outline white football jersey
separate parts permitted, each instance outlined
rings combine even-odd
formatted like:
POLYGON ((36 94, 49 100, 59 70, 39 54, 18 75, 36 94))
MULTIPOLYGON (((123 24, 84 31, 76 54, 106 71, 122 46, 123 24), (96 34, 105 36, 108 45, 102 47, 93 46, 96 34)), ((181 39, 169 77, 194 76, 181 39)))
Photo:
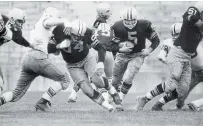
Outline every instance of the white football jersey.
POLYGON ((48 28, 50 29, 45 28, 43 24, 44 20, 48 19, 46 18, 48 17, 41 17, 37 23, 35 24, 34 28, 30 33, 30 43, 35 45, 37 49, 46 53, 47 54, 48 54, 47 47, 47 46, 52 35, 53 28, 48 28))
MULTIPOLYGON (((192 70, 197 71, 203 69, 203 42, 201 42, 198 46, 196 51, 197 53, 192 54, 192 61, 191 59, 192 70)), ((163 45, 166 45, 172 48, 173 46, 174 41, 171 39, 166 39, 163 43, 163 45)))

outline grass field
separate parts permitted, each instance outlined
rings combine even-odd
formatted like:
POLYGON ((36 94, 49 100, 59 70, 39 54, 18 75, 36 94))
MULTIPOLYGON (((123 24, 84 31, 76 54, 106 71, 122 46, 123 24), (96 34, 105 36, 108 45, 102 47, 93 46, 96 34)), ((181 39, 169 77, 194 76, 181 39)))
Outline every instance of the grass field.
MULTIPOLYGON (((174 106, 175 103, 173 102, 165 106, 164 111, 158 112, 151 111, 150 109, 157 99, 157 98, 151 101, 142 112, 134 112, 133 108, 135 104, 135 99, 138 94, 131 94, 127 95, 124 105, 125 111, 121 112, 109 113, 109 112, 90 100, 80 92, 77 103, 69 103, 67 102, 69 94, 64 92, 59 94, 53 98, 51 111, 45 113, 37 111, 37 113, 33 107, 38 100, 42 94, 41 92, 29 92, 19 101, 15 103, 10 103, 0 107, 0 126, 180 126, 178 125, 185 126, 203 126, 203 111, 197 112, 193 112, 189 110, 181 111, 177 111, 171 110, 174 106)), ((188 98, 187 102, 194 99, 200 98, 200 95, 193 95, 188 98)))

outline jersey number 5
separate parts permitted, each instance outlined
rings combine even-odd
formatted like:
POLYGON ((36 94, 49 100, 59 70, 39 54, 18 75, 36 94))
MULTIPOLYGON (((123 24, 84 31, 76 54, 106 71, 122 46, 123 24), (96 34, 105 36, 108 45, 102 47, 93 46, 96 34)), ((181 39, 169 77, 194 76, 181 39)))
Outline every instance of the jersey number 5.
POLYGON ((129 40, 134 42, 134 44, 137 44, 137 36, 136 38, 137 32, 135 31, 133 32, 128 32, 128 38, 129 40))

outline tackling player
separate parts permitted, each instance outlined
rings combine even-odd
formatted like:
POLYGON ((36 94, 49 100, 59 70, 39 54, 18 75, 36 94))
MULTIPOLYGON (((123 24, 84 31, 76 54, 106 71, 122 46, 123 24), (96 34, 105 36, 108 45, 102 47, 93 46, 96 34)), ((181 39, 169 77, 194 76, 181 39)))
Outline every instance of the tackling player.
POLYGON ((195 54, 197 47, 200 42, 202 38, 202 29, 203 25, 201 13, 203 9, 203 3, 201 2, 196 2, 195 6, 192 6, 187 9, 183 16, 183 22, 179 36, 174 41, 173 47, 170 52, 167 59, 167 63, 170 67, 171 68, 170 73, 170 75, 166 81, 156 86, 156 88, 150 92, 149 92, 144 96, 139 96, 137 99, 137 104, 136 109, 137 111, 142 110, 146 103, 152 99, 152 98, 165 92, 167 93, 166 97, 161 99, 161 101, 154 105, 152 109, 155 110, 161 110, 163 105, 160 104, 166 102, 167 102, 177 98, 177 107, 180 108, 184 105, 185 98, 187 97, 191 80, 191 72, 192 74, 191 65, 191 58, 192 54, 195 54), (173 97, 167 97, 171 95, 173 97))
MULTIPOLYGON (((10 10, 8 16, 7 16, 3 14, 0 15, 0 46, 12 40, 16 43, 22 45, 26 47, 32 47, 28 41, 22 36, 22 27, 25 22, 25 12, 22 10, 18 8, 13 8, 15 9, 10 10)), ((3 90, 3 83, 4 85, 3 75, 1 69, 0 70, 0 95, 3 90)))
MULTIPOLYGON (((86 27, 86 25, 83 21, 79 20, 74 20, 71 24, 67 25, 66 22, 64 25, 60 25, 55 28, 53 32, 53 42, 49 44, 50 53, 52 53, 58 50, 60 50, 61 53, 63 58, 66 62, 67 63, 67 67, 74 82, 74 83, 78 85, 87 96, 98 104, 109 110, 111 112, 115 110, 113 106, 108 103, 102 96, 99 92, 92 88, 89 78, 91 78, 92 83, 95 84, 96 87, 100 88, 104 88, 109 91, 110 95, 115 95, 116 91, 114 88, 109 85, 107 79, 101 76, 104 72, 104 63, 103 63, 105 59, 106 51, 105 47, 100 43, 92 30, 86 27), (93 48, 98 51, 98 64, 94 55, 89 48, 89 45, 92 45, 93 48)), ((115 99, 115 103, 119 104, 120 100, 121 99, 115 99)))
MULTIPOLYGON (((115 59, 113 70, 113 77, 112 84, 117 90, 119 87, 119 83, 121 83, 122 78, 123 80, 123 84, 122 82, 121 90, 119 94, 121 99, 123 100, 125 96, 128 92, 132 85, 132 82, 134 77, 139 71, 139 70, 143 63, 146 56, 147 56, 158 46, 160 41, 158 36, 156 32, 153 27, 151 22, 147 20, 138 20, 137 17, 138 16, 137 11, 133 8, 127 8, 123 13, 122 17, 123 19, 116 22, 112 25, 112 29, 114 33, 115 37, 113 41, 112 47, 112 51, 118 52, 115 59), (150 47, 145 49, 145 45, 146 39, 150 40, 152 43, 150 47)), ((123 110, 123 106, 117 106, 117 109, 123 110)))
POLYGON ((58 82, 60 82, 53 85, 52 84, 48 90, 36 104, 35 106, 36 110, 46 111, 49 107, 47 106, 50 105, 50 99, 60 91, 67 88, 69 84, 69 79, 68 75, 62 72, 53 64, 51 62, 48 57, 48 53, 47 48, 49 42, 52 35, 52 28, 57 25, 62 24, 63 22, 60 18, 60 14, 58 10, 57 9, 52 7, 49 7, 44 10, 43 14, 39 20, 36 24, 34 28, 30 33, 30 42, 33 46, 34 44, 34 49, 29 50, 23 57, 22 60, 22 67, 19 79, 18 80, 16 88, 12 91, 6 92, 0 97, 0 106, 6 103, 11 102, 15 102, 21 99, 27 91, 31 84, 34 79, 39 76, 42 76, 53 80, 58 82))

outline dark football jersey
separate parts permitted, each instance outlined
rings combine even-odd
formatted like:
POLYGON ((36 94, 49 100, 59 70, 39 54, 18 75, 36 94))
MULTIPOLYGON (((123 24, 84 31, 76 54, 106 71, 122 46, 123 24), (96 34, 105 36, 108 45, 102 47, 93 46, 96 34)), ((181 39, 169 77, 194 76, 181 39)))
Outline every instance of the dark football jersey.
POLYGON ((101 24, 99 23, 107 23, 106 19, 102 17, 98 17, 94 23, 93 26, 95 28, 99 28, 97 27, 101 24))
POLYGON ((9 18, 5 15, 1 14, 0 17, 0 45, 1 45, 9 41, 11 41, 4 38, 3 38, 7 33, 7 29, 5 28, 11 28, 8 30, 11 30, 12 34, 12 40, 16 43, 26 47, 30 46, 29 42, 22 36, 22 31, 20 30, 21 31, 16 31, 12 29, 13 28, 8 25, 10 25, 9 18))
POLYGON ((117 40, 119 40, 119 42, 130 41, 133 43, 134 43, 134 47, 132 53, 140 52, 141 50, 145 48, 146 38, 149 39, 151 38, 153 32, 155 32, 154 28, 152 26, 151 22, 147 20, 138 20, 136 25, 133 29, 129 29, 125 27, 122 20, 119 20, 113 24, 111 28, 114 32, 114 38, 117 40))
MULTIPOLYGON (((65 61, 69 63, 75 63, 83 60, 87 55, 89 51, 89 50, 88 46, 92 44, 93 42, 91 38, 93 33, 93 31, 92 30, 88 28, 83 39, 81 41, 77 42, 71 42, 71 43, 70 47, 61 50, 62 56, 65 61)), ((62 25, 58 25, 53 31, 53 39, 55 39, 56 44, 60 43, 64 40, 66 39, 70 39, 70 35, 65 35, 63 32, 64 28, 65 28, 63 24, 62 25)))
POLYGON ((183 18, 183 22, 182 26, 181 31, 178 38, 175 40, 174 45, 177 46, 181 46, 181 47, 185 52, 189 53, 193 53, 195 52, 198 45, 202 38, 202 35, 198 28, 195 25, 195 24, 200 18, 200 13, 197 8, 193 7, 189 7, 185 13, 184 12, 183 18))

